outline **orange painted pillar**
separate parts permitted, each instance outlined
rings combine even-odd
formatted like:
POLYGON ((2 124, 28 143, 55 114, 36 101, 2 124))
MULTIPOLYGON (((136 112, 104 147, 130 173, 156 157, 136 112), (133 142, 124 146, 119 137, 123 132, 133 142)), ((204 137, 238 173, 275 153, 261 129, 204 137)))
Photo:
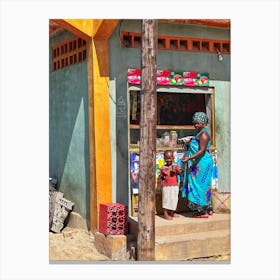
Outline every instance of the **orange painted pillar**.
POLYGON ((91 202, 91 228, 93 231, 97 229, 96 222, 98 225, 99 209, 99 203, 108 203, 112 202, 112 189, 111 166, 110 132, 109 90, 109 78, 106 74, 106 68, 108 68, 108 53, 108 40, 97 41, 99 40, 93 40, 92 43, 93 69, 93 118, 94 140, 94 153, 93 158, 95 166, 95 184, 90 187, 95 189, 90 192, 91 196, 96 196, 93 200, 94 204, 91 202))
POLYGON ((91 231, 94 231, 98 229, 99 208, 100 203, 108 203, 112 202, 111 154, 110 143, 110 118, 109 83, 109 38, 113 31, 118 21, 103 20, 101 23, 100 20, 93 20, 93 29, 95 33, 92 40, 91 40, 89 49, 90 53, 88 68, 89 78, 89 95, 90 123, 90 164, 91 173, 90 194, 90 223, 91 231))

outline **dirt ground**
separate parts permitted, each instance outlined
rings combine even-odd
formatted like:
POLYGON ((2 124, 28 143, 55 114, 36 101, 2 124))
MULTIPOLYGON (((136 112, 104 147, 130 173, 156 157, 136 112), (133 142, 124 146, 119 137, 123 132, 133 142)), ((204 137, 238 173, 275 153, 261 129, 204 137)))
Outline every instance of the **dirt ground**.
POLYGON ((52 261, 105 261, 110 259, 108 257, 98 252, 95 246, 95 240, 93 234, 85 230, 81 229, 76 229, 67 227, 60 233, 55 233, 49 232, 49 260, 52 261))
MULTIPOLYGON (((58 261, 111 261, 108 257, 98 252, 95 246, 95 239, 93 234, 85 230, 81 229, 66 227, 62 232, 57 234, 50 232, 49 235, 49 259, 51 262, 58 261)), ((196 259, 190 261, 230 261, 230 255, 222 255, 224 256, 219 256, 196 259)))

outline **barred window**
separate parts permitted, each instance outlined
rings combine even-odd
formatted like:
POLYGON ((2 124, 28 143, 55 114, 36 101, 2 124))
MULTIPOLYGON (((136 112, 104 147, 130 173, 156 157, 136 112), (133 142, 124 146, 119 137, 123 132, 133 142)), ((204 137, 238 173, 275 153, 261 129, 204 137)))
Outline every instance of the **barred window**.
POLYGON ((74 38, 69 39, 60 43, 56 45, 52 48, 52 71, 55 71, 81 62, 85 60, 86 60, 86 41, 78 37, 74 37, 74 38))
MULTIPOLYGON (((158 35, 158 49, 161 50, 187 51, 192 52, 206 52, 215 53, 218 51, 224 54, 230 54, 230 40, 221 40, 202 38, 194 38, 186 37, 170 36, 158 35)), ((121 32, 121 43, 122 47, 127 48, 141 48, 141 34, 134 32, 121 32)))

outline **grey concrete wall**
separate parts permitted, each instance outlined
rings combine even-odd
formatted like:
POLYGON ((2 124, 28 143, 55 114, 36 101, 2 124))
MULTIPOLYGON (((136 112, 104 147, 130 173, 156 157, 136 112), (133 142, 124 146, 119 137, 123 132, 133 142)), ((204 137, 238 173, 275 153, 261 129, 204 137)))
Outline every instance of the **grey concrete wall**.
MULTIPOLYGON (((127 83, 126 76, 128 68, 141 68, 141 50, 133 48, 122 48, 120 36, 121 31, 141 32, 141 20, 125 20, 119 22, 110 40, 110 80, 116 80, 116 112, 115 116, 116 142, 116 200, 122 203, 129 204, 128 173, 128 130, 127 107, 127 83), (121 105, 121 101, 125 101, 125 113, 121 114, 117 107, 121 105)), ((186 71, 209 72, 211 81, 217 81, 216 86, 216 100, 217 144, 220 149, 219 154, 219 172, 221 180, 221 185, 224 186, 225 190, 229 190, 230 171, 229 168, 229 132, 227 132, 227 136, 223 136, 223 128, 229 129, 229 115, 230 79, 230 55, 224 55, 224 60, 220 63, 217 58, 217 54, 205 53, 182 52, 159 50, 157 58, 157 69, 165 69, 181 71, 186 71)), ((158 34, 163 35, 185 36, 190 37, 230 40, 230 31, 218 28, 206 28, 208 27, 163 23, 159 22, 158 29, 158 34)), ((111 119, 112 123, 115 120, 111 119)))
POLYGON ((52 46, 75 35, 65 31, 50 39, 49 55, 50 59, 49 86, 49 176, 58 178, 59 186, 59 190, 64 193, 65 198, 75 203, 73 210, 89 220, 89 154, 88 131, 88 93, 87 70, 87 63, 83 62, 54 72, 51 71, 51 50, 52 46))

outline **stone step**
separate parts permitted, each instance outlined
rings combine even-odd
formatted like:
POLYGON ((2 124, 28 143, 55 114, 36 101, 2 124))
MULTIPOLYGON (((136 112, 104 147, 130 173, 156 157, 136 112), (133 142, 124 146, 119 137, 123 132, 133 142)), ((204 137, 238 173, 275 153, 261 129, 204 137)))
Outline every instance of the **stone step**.
MULTIPOLYGON (((215 214, 206 219, 202 218, 192 218, 190 213, 183 213, 185 214, 180 214, 178 218, 174 218, 173 220, 166 220, 159 216, 155 217, 155 237, 162 236, 166 236, 190 233, 206 232, 213 231, 229 229, 230 227, 230 214, 215 214)), ((129 232, 136 235, 138 234, 138 226, 137 217, 129 218, 129 232)))
POLYGON ((156 261, 169 261, 188 260, 192 259, 223 255, 230 254, 230 232, 229 228, 224 230, 216 230, 205 232, 200 232, 176 235, 156 236, 155 255, 156 261))

